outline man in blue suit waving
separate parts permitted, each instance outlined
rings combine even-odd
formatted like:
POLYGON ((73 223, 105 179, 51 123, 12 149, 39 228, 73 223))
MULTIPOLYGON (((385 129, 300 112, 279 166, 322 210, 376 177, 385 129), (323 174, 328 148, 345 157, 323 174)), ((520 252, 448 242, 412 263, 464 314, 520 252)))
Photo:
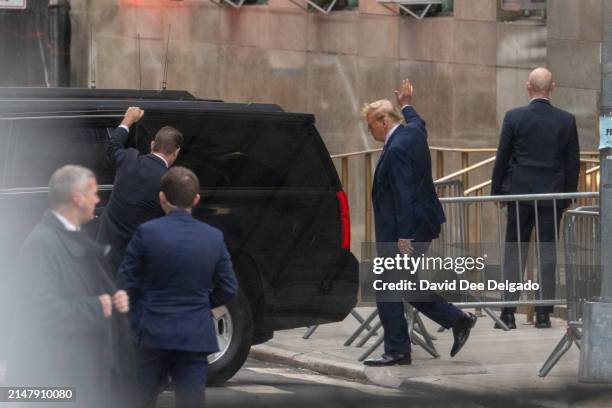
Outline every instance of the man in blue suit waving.
MULTIPOLYGON (((413 87, 409 80, 404 80, 400 91, 395 91, 398 104, 402 107, 402 114, 407 124, 401 125, 402 117, 388 100, 381 100, 365 105, 363 112, 368 124, 368 129, 374 139, 385 144, 374 175, 372 198, 375 220, 376 240, 378 244, 393 244, 401 254, 421 256, 426 253, 431 241, 438 237, 442 225, 445 221, 444 213, 435 191, 431 173, 431 163, 425 123, 411 105, 413 87)), ((366 360, 364 365, 377 366, 411 364, 411 346, 402 302, 377 300, 377 308, 384 330, 384 354, 379 358, 366 360)), ((411 302, 412 306, 445 328, 453 328, 454 342, 451 351, 451 358, 463 347, 476 320, 474 315, 466 314, 434 293, 426 302, 411 302)))
POLYGON ((194 173, 183 167, 173 167, 161 178, 160 204, 167 216, 140 225, 130 242, 118 272, 120 287, 128 292, 132 308, 130 315, 131 324, 135 335, 139 370, 140 403, 142 407, 155 407, 158 390, 169 373, 172 377, 175 388, 176 407, 201 407, 204 403, 204 391, 207 369, 207 355, 218 351, 218 347, 211 309, 231 301, 237 293, 238 285, 229 254, 221 231, 193 218, 190 210, 199 203, 199 182, 194 173))

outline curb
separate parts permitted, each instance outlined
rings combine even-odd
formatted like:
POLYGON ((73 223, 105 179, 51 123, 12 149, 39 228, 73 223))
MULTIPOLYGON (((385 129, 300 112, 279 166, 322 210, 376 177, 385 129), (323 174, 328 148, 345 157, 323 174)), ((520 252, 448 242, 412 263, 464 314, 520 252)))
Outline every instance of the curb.
POLYGON ((338 362, 323 357, 319 357, 308 354, 293 352, 276 347, 265 345, 252 346, 248 357, 263 361, 281 364, 297 368, 306 369, 323 374, 346 378, 352 380, 369 381, 365 373, 364 366, 358 364, 338 362))
MULTIPOLYGON (((470 405, 477 401, 479 406, 502 408, 515 408, 519 406, 523 408, 568 408, 573 406, 558 400, 545 401, 540 398, 532 398, 528 395, 515 395, 525 391, 517 391, 514 393, 503 393, 492 390, 474 391, 476 390, 463 390, 459 388, 430 382, 415 381, 409 379, 403 381, 398 388, 407 391, 417 391, 425 393, 447 394, 452 395, 456 402, 470 405)), ((537 397, 537 391, 534 396, 537 397)))
POLYGON ((425 382, 408 379, 398 379, 385 370, 368 370, 366 375, 366 367, 359 364, 339 362, 332 359, 319 356, 314 356, 310 353, 300 353, 269 345, 261 344, 251 348, 249 357, 262 361, 284 365, 300 369, 305 369, 325 375, 339 377, 349 380, 366 382, 373 385, 413 392, 419 392, 429 394, 448 394, 458 403, 472 404, 477 400, 479 406, 489 406, 499 408, 514 408, 519 405, 528 408, 550 408, 565 407, 565 405, 559 405, 559 401, 553 401, 549 404, 540 399, 532 400, 528 397, 519 398, 502 394, 489 390, 478 391, 472 390, 463 390, 459 388, 433 382, 425 382))

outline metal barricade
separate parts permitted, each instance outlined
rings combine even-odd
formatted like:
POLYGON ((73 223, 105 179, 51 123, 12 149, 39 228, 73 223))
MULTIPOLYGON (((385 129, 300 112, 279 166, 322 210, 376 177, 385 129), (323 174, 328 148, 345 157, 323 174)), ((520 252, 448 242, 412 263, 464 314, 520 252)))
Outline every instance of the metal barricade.
MULTIPOLYGON (((517 264, 520 268, 519 280, 533 279, 539 283, 543 283, 542 270, 542 259, 544 250, 553 251, 552 255, 556 261, 560 247, 556 244, 561 235, 562 243, 568 242, 564 234, 560 234, 558 223, 554 222, 554 237, 558 238, 546 248, 540 240, 540 217, 543 211, 541 206, 545 201, 550 204, 553 219, 559 219, 563 211, 558 203, 562 200, 598 201, 598 192, 570 193, 523 195, 461 197, 441 197, 440 200, 445 210, 447 221, 444 225, 439 238, 432 243, 432 250, 442 254, 452 256, 457 247, 463 245, 472 245, 477 251, 483 239, 491 239, 491 243, 498 247, 499 263, 500 267, 499 276, 505 280, 504 263, 509 247, 505 242, 505 217, 501 208, 503 202, 515 212, 516 224, 509 227, 517 229, 517 237, 521 236, 520 225, 522 204, 532 205, 534 210, 533 231, 534 247, 530 252, 526 242, 510 243, 517 247, 513 254, 518 258, 517 264), (475 227, 468 225, 469 213, 477 208, 483 216, 478 227, 481 231, 477 234, 468 234, 469 228, 475 227), (533 276, 524 273, 529 269, 533 269, 533 276), (527 252, 531 253, 529 258, 527 252)), ((453 303, 460 308, 474 308, 481 307, 503 330, 508 330, 507 326, 489 309, 495 307, 544 306, 565 305, 567 301, 562 295, 566 286, 564 269, 559 264, 554 274, 555 295, 551 298, 543 298, 541 290, 537 297, 518 299, 506 299, 506 292, 499 293, 479 293, 472 291, 461 294, 461 298, 453 303)), ((427 332, 418 315, 409 308, 407 314, 413 342, 424 347, 433 356, 438 356, 432 341, 434 337, 427 332)), ((345 342, 346 346, 350 345, 365 331, 365 336, 356 344, 359 348, 375 335, 372 331, 381 329, 380 323, 374 324, 371 331, 366 328, 372 324, 378 315, 375 310, 345 342)), ((381 344, 383 338, 379 338, 358 360, 363 360, 381 344)), ((480 276, 483 281, 487 281, 487 270, 480 276)))
MULTIPOLYGON (((520 279, 531 278, 542 284, 543 261, 543 249, 555 250, 555 260, 548 260, 555 263, 557 253, 560 249, 557 243, 564 236, 560 233, 557 223, 554 223, 554 237, 558 238, 549 244, 549 248, 544 248, 545 243, 540 240, 541 231, 540 218, 545 211, 550 212, 549 217, 559 219, 564 211, 558 203, 562 200, 598 200, 598 193, 593 192, 585 193, 569 193, 547 194, 492 196, 458 197, 440 198, 447 214, 460 214, 465 219, 475 219, 475 217, 465 217, 466 213, 479 211, 482 216, 478 225, 464 225, 464 241, 456 240, 455 244, 464 244, 466 248, 477 252, 486 243, 497 248, 498 263, 489 259, 491 264, 498 264, 500 269, 499 274, 502 280, 506 280, 508 271, 504 268, 510 251, 516 258, 520 279), (533 246, 532 250, 528 247, 529 241, 521 241, 521 211, 532 210, 532 236, 533 246), (513 217, 516 221, 510 228, 516 229, 517 242, 505 243, 507 215, 508 210, 514 211, 513 217), (530 265, 532 266, 533 276, 526 275, 530 265), (468 234, 470 227, 473 231, 478 229, 478 234, 468 234), (448 209, 453 207, 459 207, 453 211, 448 209)), ((561 274, 562 268, 557 268, 555 276, 556 297, 545 299, 540 292, 538 299, 506 299, 502 296, 497 298, 491 293, 482 294, 470 293, 464 296, 465 300, 457 303, 460 307, 491 306, 515 306, 528 305, 539 306, 564 305, 566 300, 559 296, 565 283, 561 274)), ((489 270, 485 269, 482 279, 486 281, 486 275, 489 270)), ((450 222, 454 222, 451 215, 450 222)), ((443 231, 441 238, 445 236, 443 231)))
POLYGON ((564 231, 563 242, 565 250, 565 275, 567 307, 567 325, 565 333, 543 365, 539 373, 539 377, 545 377, 560 360, 574 343, 579 349, 582 332, 583 303, 599 296, 601 288, 601 258, 599 212, 599 208, 595 206, 577 208, 567 212, 564 222, 564 231))

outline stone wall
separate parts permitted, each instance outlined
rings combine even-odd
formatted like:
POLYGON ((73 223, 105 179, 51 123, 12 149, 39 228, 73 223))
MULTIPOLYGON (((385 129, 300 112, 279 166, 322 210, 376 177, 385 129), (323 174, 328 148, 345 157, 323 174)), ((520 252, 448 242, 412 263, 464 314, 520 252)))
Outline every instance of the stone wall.
POLYGON ((391 96, 401 78, 410 77, 416 86, 415 105, 428 120, 431 145, 485 147, 496 146, 499 125, 506 109, 525 102, 524 82, 529 69, 546 62, 546 25, 536 22, 498 22, 497 0, 455 0, 455 17, 434 17, 418 21, 377 4, 375 0, 361 0, 357 10, 333 12, 329 15, 304 11, 287 0, 270 0, 268 5, 246 6, 238 10, 201 0, 72 0, 73 34, 73 86, 88 86, 91 71, 90 60, 95 60, 96 84, 98 88, 159 88, 162 82, 166 41, 170 27, 168 88, 188 90, 198 96, 233 101, 273 102, 293 111, 316 113, 319 130, 332 154, 377 147, 367 134, 359 115, 363 102, 391 96), (140 39, 140 67, 139 71, 138 34, 140 39))
POLYGON ((602 40, 602 0, 555 0, 549 1, 548 10, 549 14, 548 35, 548 64, 555 76, 556 90, 553 94, 553 101, 556 105, 568 110, 576 115, 582 150, 595 150, 598 146, 598 122, 601 86, 601 64, 600 60, 602 40))
MULTIPOLYGON (((430 145, 453 147, 497 147, 500 124, 507 109, 527 103, 525 84, 529 70, 544 64, 552 68, 557 86, 552 102, 577 115, 582 150, 593 150, 597 144, 597 116, 600 90, 601 0, 549 0, 547 23, 536 18, 523 20, 499 11, 499 0, 454 0, 454 16, 426 18, 422 21, 404 16, 371 0, 360 0, 357 10, 333 12, 329 15, 304 11, 287 0, 269 0, 268 5, 246 6, 239 10, 217 6, 206 0, 72 0, 73 35, 73 86, 87 86, 90 79, 90 60, 95 61, 97 87, 102 88, 161 88, 166 42, 171 25, 168 74, 168 89, 186 89, 200 97, 226 100, 276 103, 291 111, 315 113, 321 135, 332 154, 380 147, 367 133, 360 114, 362 103, 376 99, 393 97, 393 91, 404 77, 412 78, 416 88, 414 104, 428 122, 430 145), (138 34, 141 48, 139 71, 138 34)), ((359 253, 358 245, 363 239, 363 162, 352 161, 350 182, 348 187, 354 231, 354 252, 359 253)), ((491 166, 469 177, 471 186, 490 178, 491 166)), ((445 158, 446 174, 460 167, 459 155, 445 158)), ((472 163, 491 155, 484 153, 472 157, 472 163)))

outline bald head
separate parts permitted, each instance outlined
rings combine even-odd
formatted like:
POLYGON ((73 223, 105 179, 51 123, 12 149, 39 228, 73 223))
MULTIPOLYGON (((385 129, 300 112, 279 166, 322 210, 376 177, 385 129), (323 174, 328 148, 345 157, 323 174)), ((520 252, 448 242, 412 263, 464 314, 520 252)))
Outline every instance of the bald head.
POLYGON ((544 97, 548 98, 553 89, 554 85, 552 78, 552 73, 547 69, 542 67, 538 67, 532 71, 529 75, 528 79, 527 86, 528 91, 531 98, 536 97, 544 97))

